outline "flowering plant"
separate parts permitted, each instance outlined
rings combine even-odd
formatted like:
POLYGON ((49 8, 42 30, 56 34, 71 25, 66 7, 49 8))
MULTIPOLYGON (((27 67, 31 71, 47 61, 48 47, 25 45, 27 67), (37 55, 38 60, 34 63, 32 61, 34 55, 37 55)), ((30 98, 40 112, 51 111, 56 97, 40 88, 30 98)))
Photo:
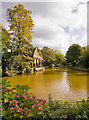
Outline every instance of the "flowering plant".
POLYGON ((10 87, 10 85, 8 81, 7 80, 3 80, 2 85, 2 101, 3 105, 2 108, 3 112, 2 110, 3 115, 2 113, 3 117, 7 118, 5 119, 9 119, 13 118, 13 116, 18 119, 19 118, 42 118, 44 116, 44 112, 43 111, 45 110, 43 110, 46 103, 46 100, 45 100, 38 98, 34 95, 31 94, 33 93, 29 94, 27 91, 32 88, 28 87, 28 85, 15 85, 15 87, 11 89, 10 89, 6 87, 10 87))

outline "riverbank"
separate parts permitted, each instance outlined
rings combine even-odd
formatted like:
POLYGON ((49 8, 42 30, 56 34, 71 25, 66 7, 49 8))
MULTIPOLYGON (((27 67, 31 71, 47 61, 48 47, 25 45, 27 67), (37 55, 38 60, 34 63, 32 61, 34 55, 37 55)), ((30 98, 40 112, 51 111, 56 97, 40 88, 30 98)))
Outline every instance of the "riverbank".
POLYGON ((70 66, 67 67, 72 68, 80 71, 89 72, 89 67, 88 69, 84 67, 80 66, 74 66, 76 67, 70 66))

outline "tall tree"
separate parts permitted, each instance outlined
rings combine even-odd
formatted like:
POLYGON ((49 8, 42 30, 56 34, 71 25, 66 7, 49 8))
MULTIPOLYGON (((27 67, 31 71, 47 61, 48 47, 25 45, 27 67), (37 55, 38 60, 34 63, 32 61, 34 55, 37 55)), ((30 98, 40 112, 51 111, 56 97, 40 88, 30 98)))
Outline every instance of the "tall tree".
POLYGON ((72 44, 74 45, 70 46, 66 54, 67 61, 68 63, 72 63, 74 66, 78 61, 83 52, 83 49, 80 45, 76 44, 72 44))
POLYGON ((7 14, 10 30, 11 34, 13 35, 12 40, 14 44, 13 45, 13 50, 18 54, 23 54, 23 52, 27 52, 26 51, 31 44, 32 38, 32 29, 34 25, 33 26, 33 22, 31 16, 32 12, 28 10, 26 10, 22 4, 18 4, 18 6, 14 6, 11 10, 11 8, 7 9, 7 14))
POLYGON ((82 55, 80 63, 81 63, 81 65, 87 68, 89 68, 89 45, 87 48, 86 46, 82 55))
POLYGON ((6 73, 6 69, 9 65, 9 60, 11 56, 11 55, 8 51, 11 47, 11 37, 7 30, 5 28, 1 27, 0 26, 1 29, 0 34, 1 38, 0 36, 2 43, 1 41, 2 47, 2 75, 5 75, 6 73))
POLYGON ((56 60, 55 59, 55 64, 62 63, 64 63, 66 59, 62 53, 58 50, 55 50, 54 52, 56 60))
POLYGON ((51 66, 55 61, 55 55, 53 50, 47 47, 45 47, 41 50, 43 57, 45 66, 46 65, 51 66))
POLYGON ((12 36, 12 39, 11 40, 13 44, 12 45, 12 49, 13 55, 11 59, 12 60, 12 64, 8 71, 9 72, 10 70, 12 74, 13 73, 15 72, 15 74, 23 74, 21 73, 25 70, 23 69, 26 69, 30 68, 30 60, 32 63, 32 58, 28 56, 29 54, 30 47, 32 47, 31 43, 32 41, 32 35, 33 31, 32 30, 34 25, 32 19, 31 15, 32 13, 32 12, 24 8, 25 7, 21 4, 19 4, 17 5, 12 8, 7 9, 7 16, 9 24, 10 30, 9 30, 12 36))

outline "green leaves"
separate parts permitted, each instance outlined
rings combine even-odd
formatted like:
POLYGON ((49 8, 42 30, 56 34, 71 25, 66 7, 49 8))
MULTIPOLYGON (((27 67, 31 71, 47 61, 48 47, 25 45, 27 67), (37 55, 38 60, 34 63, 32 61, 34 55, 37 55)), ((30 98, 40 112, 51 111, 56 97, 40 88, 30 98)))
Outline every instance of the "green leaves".
POLYGON ((16 87, 12 88, 17 91, 18 94, 25 93, 30 89, 32 88, 27 85, 18 85, 20 84, 14 86, 16 87))
POLYGON ((7 81, 7 78, 6 80, 2 80, 2 87, 11 87, 10 81, 7 81))
POLYGON ((74 45, 70 46, 66 54, 67 61, 68 63, 72 63, 74 65, 78 64, 76 63, 79 62, 79 59, 81 55, 82 57, 83 49, 80 45, 76 44, 72 44, 74 45))
POLYGON ((14 43, 15 48, 17 47, 19 51, 19 54, 23 52, 20 48, 22 48, 30 45, 31 40, 32 38, 32 34, 31 36, 33 26, 33 22, 31 18, 31 16, 32 12, 23 8, 25 7, 21 4, 18 4, 18 6, 15 6, 11 9, 10 7, 7 11, 7 14, 9 19, 10 27, 10 32, 11 30, 14 37, 11 39, 15 41, 15 45, 14 43))

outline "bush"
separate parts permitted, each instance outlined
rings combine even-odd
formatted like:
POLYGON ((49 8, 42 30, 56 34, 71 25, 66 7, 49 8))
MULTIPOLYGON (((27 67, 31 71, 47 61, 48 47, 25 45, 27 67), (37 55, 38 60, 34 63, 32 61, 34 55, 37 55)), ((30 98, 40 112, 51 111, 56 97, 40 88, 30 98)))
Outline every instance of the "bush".
POLYGON ((27 93, 28 89, 29 89, 31 88, 26 85, 14 85, 16 86, 12 89, 7 88, 11 86, 10 85, 9 83, 11 83, 6 81, 8 80, 3 80, 2 85, 2 105, 3 103, 2 108, 2 117, 9 120, 10 118, 10 120, 14 118, 13 117, 16 119, 21 119, 21 118, 25 119, 30 118, 42 118, 44 113, 43 112, 44 105, 46 104, 46 100, 40 99, 35 96, 31 94, 29 94, 27 93))
POLYGON ((58 100, 53 101, 50 95, 49 97, 49 102, 48 102, 49 104, 49 108, 45 108, 44 110, 44 114, 47 116, 48 120, 52 119, 53 120, 89 120, 89 102, 83 99, 79 100, 78 100, 75 102, 70 101, 62 102, 58 100))

